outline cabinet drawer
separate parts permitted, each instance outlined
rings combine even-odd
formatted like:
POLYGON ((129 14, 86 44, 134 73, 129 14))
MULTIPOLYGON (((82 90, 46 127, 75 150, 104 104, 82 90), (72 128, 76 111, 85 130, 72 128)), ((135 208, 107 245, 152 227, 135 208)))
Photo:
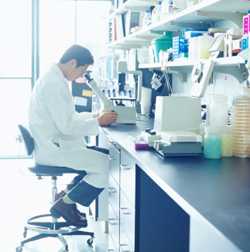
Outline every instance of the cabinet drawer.
POLYGON ((108 241, 108 252, 119 252, 119 246, 118 248, 119 243, 118 245, 117 241, 115 241, 114 242, 113 237, 109 236, 108 241))
POLYGON ((126 244, 131 250, 132 251, 134 250, 134 246, 135 228, 135 210, 133 206, 127 200, 121 192, 121 194, 120 217, 120 234, 125 236, 123 238, 121 235, 120 240, 120 245, 122 244, 126 244))
POLYGON ((134 249, 134 243, 131 243, 131 242, 127 236, 127 234, 126 233, 122 233, 122 232, 121 230, 120 237, 120 252, 132 252, 136 251, 134 249))
POLYGON ((129 244, 129 242, 127 237, 121 230, 120 243, 120 252, 132 252, 132 250, 129 244))
POLYGON ((120 175, 120 187, 123 192, 127 198, 130 203, 130 204, 135 205, 135 165, 134 160, 129 157, 125 152, 121 152, 121 156, 120 175))
POLYGON ((114 249, 115 251, 119 249, 119 228, 120 222, 118 217, 114 211, 111 205, 109 205, 109 217, 108 221, 109 235, 109 247, 110 249, 114 249))
POLYGON ((135 205, 135 165, 131 164, 132 165, 127 165, 121 164, 120 168, 121 170, 120 183, 120 187, 122 191, 127 198, 130 203, 130 204, 135 205))
POLYGON ((128 244, 129 245, 122 244, 124 245, 120 245, 120 251, 118 252, 134 252, 134 249, 128 244))
POLYGON ((109 185, 108 189, 109 199, 109 205, 113 207, 112 208, 117 216, 119 216, 119 185, 115 182, 113 178, 109 178, 109 185))
POLYGON ((121 218, 120 221, 120 252, 131 252, 129 239, 128 236, 128 230, 127 226, 126 222, 125 224, 126 220, 125 218, 121 218))
POLYGON ((115 179, 117 183, 119 183, 120 171, 119 167, 120 165, 120 150, 114 146, 113 147, 111 144, 109 157, 110 161, 110 168, 109 175, 115 179))

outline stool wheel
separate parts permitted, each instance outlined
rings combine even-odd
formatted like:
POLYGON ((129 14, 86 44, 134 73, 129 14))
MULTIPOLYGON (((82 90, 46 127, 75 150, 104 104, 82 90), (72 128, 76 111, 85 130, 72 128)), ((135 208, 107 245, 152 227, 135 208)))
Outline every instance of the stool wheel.
POLYGON ((87 240, 87 244, 91 247, 93 247, 93 237, 92 237, 87 240))
POLYGON ((22 252, 23 249, 21 245, 20 247, 18 247, 16 248, 16 252, 22 252))

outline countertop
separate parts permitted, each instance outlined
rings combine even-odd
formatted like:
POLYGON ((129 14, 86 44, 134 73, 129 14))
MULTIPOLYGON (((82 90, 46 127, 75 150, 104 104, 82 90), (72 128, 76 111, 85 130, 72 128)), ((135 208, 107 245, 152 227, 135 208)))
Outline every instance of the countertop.
POLYGON ((154 152, 150 151, 136 151, 134 148, 134 138, 140 134, 142 130, 152 127, 152 121, 144 119, 133 125, 116 125, 104 128, 105 134, 129 153, 135 159, 137 164, 171 197, 188 213, 192 216, 199 215, 203 217, 239 248, 244 251, 250 251, 250 159, 232 158, 225 158, 218 160, 209 160, 202 157, 178 157, 168 158, 164 160, 154 152))

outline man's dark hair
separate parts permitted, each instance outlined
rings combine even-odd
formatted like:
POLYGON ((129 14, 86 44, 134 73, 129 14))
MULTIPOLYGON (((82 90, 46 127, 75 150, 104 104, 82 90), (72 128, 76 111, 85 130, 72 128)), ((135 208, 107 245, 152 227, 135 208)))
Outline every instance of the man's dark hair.
POLYGON ((77 68, 78 66, 87 65, 85 64, 90 65, 94 63, 93 55, 91 53, 88 49, 79 45, 73 45, 65 51, 59 62, 62 64, 66 63, 71 60, 74 59, 77 61, 77 68))

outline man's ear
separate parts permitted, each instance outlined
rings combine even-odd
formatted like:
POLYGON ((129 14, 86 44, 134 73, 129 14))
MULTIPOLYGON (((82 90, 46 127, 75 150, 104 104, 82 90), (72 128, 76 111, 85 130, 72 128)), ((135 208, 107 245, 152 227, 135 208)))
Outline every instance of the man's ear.
POLYGON ((71 59, 69 62, 72 67, 75 68, 77 67, 77 60, 75 59, 71 59))

